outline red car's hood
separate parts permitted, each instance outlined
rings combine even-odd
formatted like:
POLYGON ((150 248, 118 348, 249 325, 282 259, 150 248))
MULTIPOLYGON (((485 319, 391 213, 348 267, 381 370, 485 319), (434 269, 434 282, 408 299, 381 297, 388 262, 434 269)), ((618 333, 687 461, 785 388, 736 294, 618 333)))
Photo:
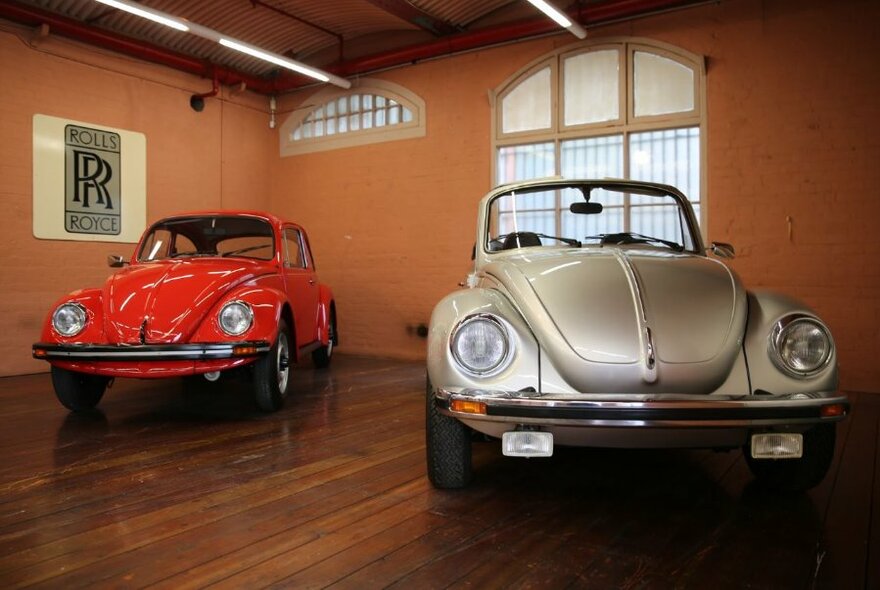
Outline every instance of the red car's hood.
POLYGON ((108 278, 103 289, 103 300, 106 336, 110 343, 150 344, 186 342, 215 303, 234 286, 267 272, 268 268, 265 263, 238 259, 234 260, 213 259, 163 261, 132 266, 108 278))

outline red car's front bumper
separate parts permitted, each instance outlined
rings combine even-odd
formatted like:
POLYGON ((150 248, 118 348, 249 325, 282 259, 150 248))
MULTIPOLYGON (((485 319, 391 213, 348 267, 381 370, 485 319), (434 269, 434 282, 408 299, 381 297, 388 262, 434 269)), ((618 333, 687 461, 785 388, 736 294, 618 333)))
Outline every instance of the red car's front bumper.
POLYGON ((271 346, 267 341, 244 341, 240 342, 157 345, 110 345, 39 343, 33 345, 33 357, 73 371, 116 377, 160 378, 220 371, 244 365, 270 350, 271 346))

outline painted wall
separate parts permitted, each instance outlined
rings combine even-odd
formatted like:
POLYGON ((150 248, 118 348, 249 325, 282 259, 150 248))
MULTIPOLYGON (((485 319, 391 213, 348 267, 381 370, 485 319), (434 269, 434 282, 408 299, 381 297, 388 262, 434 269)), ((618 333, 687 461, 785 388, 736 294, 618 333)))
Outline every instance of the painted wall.
MULTIPOLYGON (((864 1, 731 0, 589 31, 592 37, 629 35, 667 42, 707 57, 708 236, 713 240, 733 242, 740 254, 733 264, 748 286, 776 289, 797 296, 816 309, 832 328, 840 353, 842 387, 880 392, 874 351, 880 339, 880 268, 870 244, 880 217, 880 123, 880 70, 876 62, 880 47, 876 32, 880 3, 864 1)), ((322 279, 332 284, 337 296, 343 351, 417 359, 425 357, 424 343, 411 328, 428 321, 433 304, 466 277, 474 237, 477 200, 490 188, 490 104, 487 93, 533 59, 574 40, 562 35, 424 63, 375 75, 405 86, 426 100, 428 129, 424 138, 280 159, 272 174, 272 208, 301 221, 310 231, 322 279)), ((290 111, 308 97, 307 92, 286 97, 281 106, 290 111)))
POLYGON ((0 135, 0 211, 4 212, 0 254, 0 317, 8 321, 0 347, 0 376, 47 371, 48 364, 31 359, 30 345, 38 339, 44 318, 54 301, 71 290, 101 285, 112 270, 105 265, 108 253, 130 255, 134 246, 130 244, 36 240, 32 233, 32 117, 38 113, 143 133, 147 139, 147 220, 185 209, 225 207, 268 208, 269 178, 276 153, 274 132, 268 129, 267 100, 248 94, 232 96, 225 89, 223 100, 208 99, 203 113, 195 113, 188 104, 191 93, 209 91, 211 82, 112 54, 99 52, 51 36, 31 46, 33 32, 8 25, 0 26, 0 135))
MULTIPOLYGON (((320 275, 336 291, 343 352, 421 359, 426 349, 413 327, 428 321, 433 304, 462 281, 469 270, 477 201, 490 186, 490 92, 526 63, 575 39, 565 34, 429 62, 376 74, 418 93, 427 103, 427 135, 423 138, 280 159, 277 134, 268 129, 265 98, 223 90, 223 100, 209 99, 202 114, 188 108, 189 94, 209 90, 210 82, 52 38, 29 47, 30 30, 0 27, 0 133, 0 202, 5 220, 0 258, 0 314, 10 325, 0 346, 0 375, 45 371, 46 365, 30 359, 30 347, 53 300, 70 290, 101 283, 110 271, 104 263, 107 253, 130 253, 131 245, 41 241, 31 236, 31 117, 40 113, 142 132, 147 136, 147 219, 183 209, 223 206, 261 208, 301 221, 309 231, 320 275)), ((747 285, 777 289, 804 299, 831 325, 840 351, 842 385, 848 389, 880 391, 880 371, 873 355, 880 337, 880 267, 870 246, 880 215, 880 100, 880 42, 875 34, 880 4, 865 0, 730 0, 593 30, 591 37, 632 35, 667 42, 707 57, 708 237, 734 243, 740 256, 732 263, 747 285)), ((305 92, 280 98, 280 109, 290 111, 309 95, 305 92)))

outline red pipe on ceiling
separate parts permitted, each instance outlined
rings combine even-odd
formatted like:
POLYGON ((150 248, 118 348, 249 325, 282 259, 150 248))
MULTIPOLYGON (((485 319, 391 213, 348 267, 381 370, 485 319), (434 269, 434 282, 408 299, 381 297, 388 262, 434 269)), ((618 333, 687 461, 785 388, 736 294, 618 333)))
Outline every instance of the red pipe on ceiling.
POLYGON ((177 53, 155 45, 85 25, 84 23, 12 1, 2 1, 0 5, 0 17, 29 26, 37 27, 43 24, 48 25, 50 32, 90 44, 109 49, 186 72, 208 78, 215 76, 220 83, 234 85, 244 82, 249 89, 269 95, 274 92, 274 85, 271 81, 242 73, 192 57, 177 53))
MULTIPOLYGON (((243 82, 249 90, 268 95, 294 90, 315 82, 292 74, 285 74, 270 80, 243 73, 175 52, 152 44, 99 29, 34 7, 26 6, 12 0, 4 0, 0 5, 0 17, 34 27, 47 24, 51 32, 207 78, 215 77, 222 84, 235 85, 243 82)), ((549 19, 541 18, 535 20, 521 21, 496 27, 457 34, 438 40, 342 62, 324 69, 340 76, 352 76, 525 38, 562 31, 549 19)), ((609 0, 599 4, 590 3, 583 6, 573 16, 585 27, 701 3, 707 0, 609 0)))

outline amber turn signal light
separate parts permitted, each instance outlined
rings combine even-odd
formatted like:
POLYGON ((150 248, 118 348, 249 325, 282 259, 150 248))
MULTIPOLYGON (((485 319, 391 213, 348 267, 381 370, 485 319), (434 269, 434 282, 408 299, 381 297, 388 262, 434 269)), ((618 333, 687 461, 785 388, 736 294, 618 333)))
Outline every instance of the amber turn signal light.
POLYGON ((836 417, 845 415, 845 408, 843 404, 832 404, 821 407, 820 414, 823 417, 836 417))
POLYGON ((33 357, 36 358, 44 358, 48 355, 47 354, 46 350, 42 349, 33 349, 33 357))
POLYGON ((257 347, 253 345, 238 345, 233 348, 233 356, 252 356, 257 354, 257 347))
POLYGON ((482 402, 463 400, 452 400, 450 404, 450 409, 453 411, 465 413, 486 415, 486 404, 482 402))

